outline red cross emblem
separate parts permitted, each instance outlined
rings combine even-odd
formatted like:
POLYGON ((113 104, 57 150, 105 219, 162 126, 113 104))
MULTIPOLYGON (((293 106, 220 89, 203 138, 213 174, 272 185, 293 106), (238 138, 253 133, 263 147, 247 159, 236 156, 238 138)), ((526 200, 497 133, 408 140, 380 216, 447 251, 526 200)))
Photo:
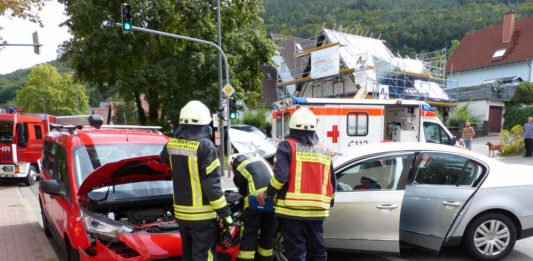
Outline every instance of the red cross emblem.
POLYGON ((338 127, 337 125, 333 125, 332 128, 332 130, 327 132, 327 137, 332 138, 332 143, 338 143, 339 132, 338 131, 338 127))

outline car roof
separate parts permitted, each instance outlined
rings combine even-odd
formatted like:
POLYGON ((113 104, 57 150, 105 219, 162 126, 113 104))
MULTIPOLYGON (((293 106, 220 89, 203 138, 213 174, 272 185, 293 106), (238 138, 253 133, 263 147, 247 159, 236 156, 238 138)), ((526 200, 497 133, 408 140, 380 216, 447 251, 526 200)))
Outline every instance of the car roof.
POLYGON ((334 166, 339 166, 353 159, 363 157, 368 157, 374 155, 378 155, 386 153, 395 152, 427 151, 433 151, 446 152, 456 154, 460 154, 467 157, 474 158, 489 164, 499 164, 500 162, 481 154, 458 147, 447 145, 427 143, 418 143, 396 142, 384 142, 382 143, 377 143, 355 147, 346 153, 337 156, 334 161, 334 166))
POLYGON ((73 146, 80 145, 114 144, 123 144, 127 143, 140 144, 164 144, 168 141, 168 137, 159 132, 155 132, 143 130, 108 129, 88 129, 76 130, 71 132, 67 131, 59 131, 55 130, 50 132, 46 138, 54 140, 70 139, 73 146))

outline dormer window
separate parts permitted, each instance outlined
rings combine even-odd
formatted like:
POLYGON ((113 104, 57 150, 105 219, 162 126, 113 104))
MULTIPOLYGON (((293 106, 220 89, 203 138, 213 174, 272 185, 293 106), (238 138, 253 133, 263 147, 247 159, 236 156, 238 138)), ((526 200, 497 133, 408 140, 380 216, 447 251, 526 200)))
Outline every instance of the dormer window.
POLYGON ((492 57, 492 59, 498 59, 502 57, 503 57, 506 52, 506 48, 502 48, 504 49, 499 49, 495 51, 492 57))

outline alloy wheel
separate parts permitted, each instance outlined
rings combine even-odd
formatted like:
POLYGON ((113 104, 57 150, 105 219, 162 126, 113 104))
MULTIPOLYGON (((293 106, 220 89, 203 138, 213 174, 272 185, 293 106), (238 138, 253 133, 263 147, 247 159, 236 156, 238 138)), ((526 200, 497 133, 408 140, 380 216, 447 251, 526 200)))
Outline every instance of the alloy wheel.
POLYGON ((511 237, 511 233, 509 229, 506 224, 498 220, 487 220, 479 225, 475 231, 474 238, 474 243, 477 250, 481 253, 488 256, 494 256, 499 254, 506 250, 510 242, 511 237))
POLYGON ((279 231, 276 236, 276 239, 274 244, 273 251, 274 260, 277 261, 288 261, 287 257, 285 256, 284 241, 282 234, 279 231))

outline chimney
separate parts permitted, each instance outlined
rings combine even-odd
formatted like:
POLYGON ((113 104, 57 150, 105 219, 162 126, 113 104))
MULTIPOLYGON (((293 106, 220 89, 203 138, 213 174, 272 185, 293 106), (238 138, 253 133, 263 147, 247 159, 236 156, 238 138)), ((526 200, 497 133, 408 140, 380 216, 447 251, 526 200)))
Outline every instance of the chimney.
POLYGON ((502 33, 502 42, 505 43, 510 42, 514 31, 515 19, 515 15, 514 11, 513 11, 506 13, 504 16, 503 26, 502 33))

